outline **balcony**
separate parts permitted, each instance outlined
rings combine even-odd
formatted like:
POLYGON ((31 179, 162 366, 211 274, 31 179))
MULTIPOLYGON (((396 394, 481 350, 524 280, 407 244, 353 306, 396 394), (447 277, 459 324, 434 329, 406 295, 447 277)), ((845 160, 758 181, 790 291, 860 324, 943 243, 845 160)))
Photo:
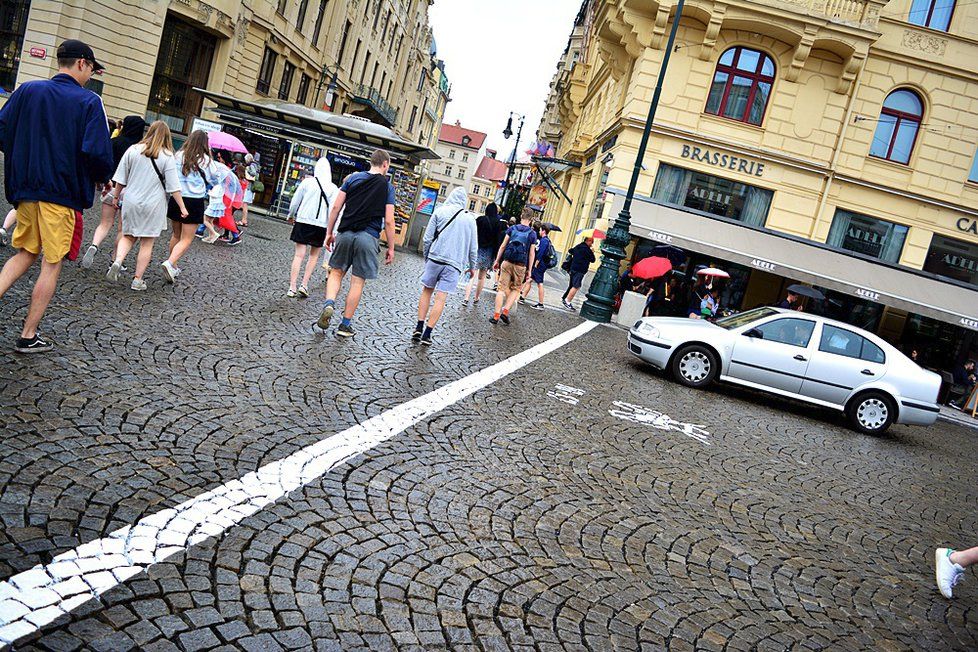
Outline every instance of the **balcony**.
POLYGON ((359 84, 353 92, 353 102, 364 106, 368 110, 358 113, 354 111, 353 113, 380 123, 388 127, 393 127, 396 122, 398 111, 387 102, 378 90, 365 84, 359 84))

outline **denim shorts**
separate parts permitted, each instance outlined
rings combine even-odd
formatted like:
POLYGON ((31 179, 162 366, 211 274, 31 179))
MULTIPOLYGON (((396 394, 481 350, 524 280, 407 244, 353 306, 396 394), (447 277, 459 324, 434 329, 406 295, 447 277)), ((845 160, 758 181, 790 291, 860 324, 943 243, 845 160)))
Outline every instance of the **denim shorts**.
POLYGON ((379 239, 365 231, 349 231, 339 233, 335 241, 334 248, 329 260, 330 267, 334 269, 341 269, 344 273, 351 269, 354 276, 367 280, 375 279, 378 275, 379 265, 378 255, 380 250, 379 239))
POLYGON ((424 287, 451 294, 455 291, 459 280, 461 276, 461 272, 450 265, 431 260, 427 260, 421 277, 421 282, 424 287))

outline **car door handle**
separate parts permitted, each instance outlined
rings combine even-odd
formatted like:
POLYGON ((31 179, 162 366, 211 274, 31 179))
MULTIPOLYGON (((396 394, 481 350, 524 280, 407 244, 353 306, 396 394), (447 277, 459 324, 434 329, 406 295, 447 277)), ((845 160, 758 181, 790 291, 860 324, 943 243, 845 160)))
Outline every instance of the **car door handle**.
POLYGON ((864 375, 873 376, 876 374, 873 372, 869 369, 865 369, 860 372, 864 375))
POLYGON ((800 354, 794 356, 794 359, 798 361, 807 361, 807 358, 800 354))

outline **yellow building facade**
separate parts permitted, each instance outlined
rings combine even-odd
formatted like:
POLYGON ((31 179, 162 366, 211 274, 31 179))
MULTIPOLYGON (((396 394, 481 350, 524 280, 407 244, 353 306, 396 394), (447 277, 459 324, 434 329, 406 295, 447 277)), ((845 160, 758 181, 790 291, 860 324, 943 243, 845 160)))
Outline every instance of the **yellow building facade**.
MULTIPOLYGON (((683 247, 700 263, 734 266, 737 308, 778 301, 791 279, 830 289, 838 308, 894 342, 931 347, 940 363, 975 353, 978 307, 978 69, 978 4, 948 0, 773 0, 712 2, 693 0, 686 3, 638 184, 631 228, 633 256, 645 256, 657 243, 683 247), (784 261, 779 255, 789 251, 803 260, 784 261)), ((584 3, 582 55, 549 99, 558 109, 563 130, 558 156, 581 164, 558 178, 574 203, 550 200, 546 218, 563 227, 555 246, 568 250, 578 229, 593 226, 608 229, 629 183, 676 3, 639 0, 594 1, 584 3)))

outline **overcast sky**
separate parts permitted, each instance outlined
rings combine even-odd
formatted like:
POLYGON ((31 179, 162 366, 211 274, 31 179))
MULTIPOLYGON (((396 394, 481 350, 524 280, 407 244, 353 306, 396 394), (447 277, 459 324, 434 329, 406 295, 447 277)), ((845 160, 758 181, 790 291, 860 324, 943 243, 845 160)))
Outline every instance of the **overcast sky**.
POLYGON ((499 150, 499 157, 508 157, 515 140, 516 120, 513 127, 514 135, 508 142, 501 136, 510 110, 527 116, 518 154, 522 155, 534 140, 557 62, 567 43, 581 0, 436 0, 429 11, 439 57, 445 61, 446 73, 452 88, 451 99, 446 108, 445 123, 461 122, 463 126, 487 133, 487 147, 499 150))

